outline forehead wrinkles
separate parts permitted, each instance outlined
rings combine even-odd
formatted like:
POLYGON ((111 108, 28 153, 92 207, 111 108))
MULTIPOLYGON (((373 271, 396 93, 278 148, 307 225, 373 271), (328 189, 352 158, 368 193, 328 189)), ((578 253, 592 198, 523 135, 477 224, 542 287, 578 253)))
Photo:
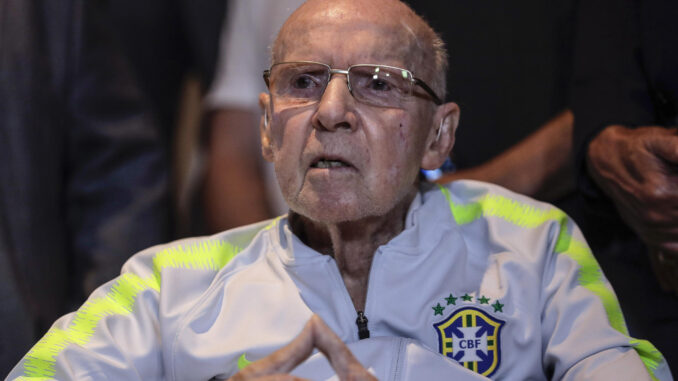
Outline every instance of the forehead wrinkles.
POLYGON ((289 28, 279 41, 279 52, 274 62, 297 60, 318 60, 333 65, 349 65, 361 63, 374 63, 403 65, 414 70, 414 66, 419 67, 418 63, 421 53, 411 34, 401 27, 391 26, 378 26, 371 23, 318 23, 314 26, 302 26, 289 28))

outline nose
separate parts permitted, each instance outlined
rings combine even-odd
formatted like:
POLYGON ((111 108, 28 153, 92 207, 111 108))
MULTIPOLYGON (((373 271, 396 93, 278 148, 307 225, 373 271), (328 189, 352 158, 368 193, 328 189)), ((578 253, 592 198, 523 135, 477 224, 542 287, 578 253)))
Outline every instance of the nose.
POLYGON ((347 78, 343 75, 335 74, 329 81, 321 98, 318 103, 318 107, 312 119, 313 128, 320 130, 334 131, 340 129, 354 130, 356 124, 355 101, 348 88, 347 78))

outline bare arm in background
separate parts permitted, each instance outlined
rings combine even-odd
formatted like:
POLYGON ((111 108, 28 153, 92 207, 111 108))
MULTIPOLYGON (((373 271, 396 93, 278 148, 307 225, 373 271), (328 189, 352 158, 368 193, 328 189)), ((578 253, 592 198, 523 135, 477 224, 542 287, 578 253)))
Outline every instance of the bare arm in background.
POLYGON ((556 116, 523 140, 484 164, 445 175, 435 182, 446 183, 460 179, 471 179, 494 183, 520 193, 546 200, 554 200, 566 194, 574 189, 574 179, 571 160, 573 117, 572 111, 566 110, 556 116))
POLYGON ((272 216, 266 195, 265 183, 261 165, 261 155, 258 124, 259 115, 244 109, 219 109, 210 115, 208 137, 208 155, 206 167, 206 178, 203 198, 208 231, 215 232, 264 220, 272 216))

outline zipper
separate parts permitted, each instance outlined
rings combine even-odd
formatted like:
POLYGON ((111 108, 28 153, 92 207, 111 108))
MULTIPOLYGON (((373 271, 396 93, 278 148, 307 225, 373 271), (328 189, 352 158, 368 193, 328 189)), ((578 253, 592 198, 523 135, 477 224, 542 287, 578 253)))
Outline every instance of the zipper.
POLYGON ((363 311, 357 311, 357 315, 356 324, 358 327, 358 335, 360 340, 369 338, 370 334, 369 330, 367 326, 368 320, 363 311))
POLYGON ((377 249, 373 258, 368 279, 368 283, 364 311, 355 310, 355 308, 342 278, 336 263, 333 258, 331 260, 333 269, 340 287, 344 290, 345 299, 349 307, 349 310, 353 310, 356 312, 357 316, 355 323, 358 329, 358 339, 360 340, 365 339, 370 337, 370 334, 368 326, 368 319, 366 313, 368 309, 370 297, 370 290, 374 287, 371 287, 375 269, 378 256, 381 254, 381 250, 377 249))
POLYGON ((364 311, 357 311, 357 316, 356 323, 358 327, 358 335, 360 340, 365 339, 370 337, 370 331, 369 333, 367 313, 371 311, 369 301, 374 298, 369 295, 374 292, 376 285, 373 279, 378 268, 378 262, 382 252, 381 247, 378 247, 373 257, 368 279, 364 309, 364 311))

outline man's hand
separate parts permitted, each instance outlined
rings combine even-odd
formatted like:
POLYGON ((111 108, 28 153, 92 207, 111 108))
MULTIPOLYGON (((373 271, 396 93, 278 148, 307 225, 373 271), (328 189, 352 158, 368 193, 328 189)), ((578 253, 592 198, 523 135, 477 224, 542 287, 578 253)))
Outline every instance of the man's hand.
POLYGON ((302 331, 291 343, 268 356, 249 365, 230 378, 231 381, 255 380, 301 380, 298 378, 287 374, 312 354, 314 348, 318 348, 327 358, 340 380, 377 380, 356 359, 345 344, 341 340, 317 315, 313 315, 309 320, 302 331))
POLYGON ((650 127, 641 127, 634 129, 613 125, 606 128, 590 142, 587 154, 588 171, 594 180, 613 201, 622 218, 641 238, 648 246, 651 261, 657 278, 664 289, 678 294, 678 136, 676 128, 650 127))

